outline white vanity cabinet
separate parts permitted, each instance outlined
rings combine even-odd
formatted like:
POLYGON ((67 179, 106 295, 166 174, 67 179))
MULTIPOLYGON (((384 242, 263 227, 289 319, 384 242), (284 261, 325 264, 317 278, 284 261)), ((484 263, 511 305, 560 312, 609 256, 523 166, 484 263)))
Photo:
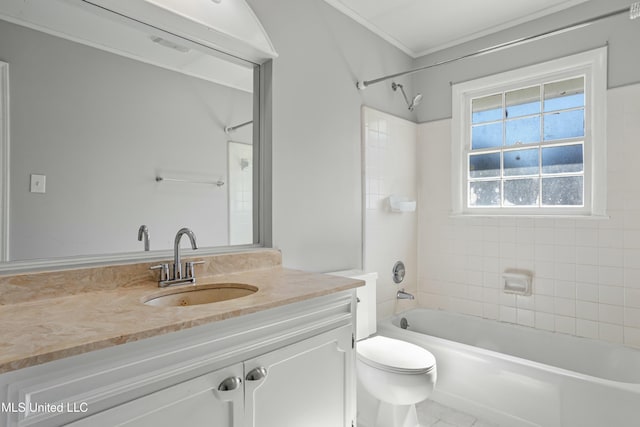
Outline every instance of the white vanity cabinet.
POLYGON ((242 363, 201 376, 136 399, 113 408, 68 424, 75 427, 122 426, 154 427, 159 426, 202 426, 243 427, 243 405, 244 397, 241 385, 231 390, 222 391, 218 390, 219 384, 225 380, 227 375, 236 375, 237 379, 242 373, 242 363))
POLYGON ((267 374, 264 378, 255 380, 245 377, 245 427, 302 426, 311 427, 316 426, 321 427, 350 425, 352 418, 348 412, 349 393, 353 374, 352 357, 352 330, 348 327, 343 327, 330 332, 255 358, 245 362, 245 373, 250 374, 264 368, 267 374))
POLYGON ((76 356, 0 375, 1 398, 3 402, 63 405, 63 412, 12 411, 1 413, 0 426, 46 426, 178 426, 255 427, 308 426, 351 427, 355 419, 354 291, 346 291, 165 335, 76 356))

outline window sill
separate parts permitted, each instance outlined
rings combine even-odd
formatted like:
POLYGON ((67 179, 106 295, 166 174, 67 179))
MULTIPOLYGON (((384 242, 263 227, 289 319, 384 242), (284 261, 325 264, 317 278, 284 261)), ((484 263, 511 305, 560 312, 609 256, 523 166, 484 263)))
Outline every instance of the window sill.
POLYGON ((609 220, 611 216, 605 215, 581 214, 523 214, 501 213, 449 213, 449 218, 494 218, 507 218, 512 219, 516 218, 535 219, 565 219, 588 220, 609 220))

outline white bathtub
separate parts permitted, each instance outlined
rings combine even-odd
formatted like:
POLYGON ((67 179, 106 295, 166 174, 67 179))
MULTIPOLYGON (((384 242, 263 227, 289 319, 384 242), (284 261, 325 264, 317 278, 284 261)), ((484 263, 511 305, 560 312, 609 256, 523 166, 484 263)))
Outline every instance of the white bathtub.
POLYGON ((609 427, 640 426, 640 351, 621 346, 458 314, 426 309, 415 309, 383 321, 378 324, 378 334, 402 339, 423 346, 435 355, 439 379, 431 399, 507 427, 525 426, 564 427, 609 427), (399 328, 402 316, 408 320, 409 326, 407 330, 399 328))

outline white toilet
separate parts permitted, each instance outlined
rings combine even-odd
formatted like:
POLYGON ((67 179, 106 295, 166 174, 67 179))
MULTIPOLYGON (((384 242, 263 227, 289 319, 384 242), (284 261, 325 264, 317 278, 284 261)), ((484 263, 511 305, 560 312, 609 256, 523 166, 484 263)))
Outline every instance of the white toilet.
POLYGON ((376 333, 376 285, 377 273, 365 273, 357 271, 346 271, 332 274, 364 280, 366 285, 357 289, 358 302, 357 315, 357 355, 356 368, 358 380, 358 425, 364 427, 417 427, 418 423, 415 404, 425 400, 433 390, 436 382, 436 359, 428 350, 414 344, 400 340, 381 336, 370 336, 376 333))

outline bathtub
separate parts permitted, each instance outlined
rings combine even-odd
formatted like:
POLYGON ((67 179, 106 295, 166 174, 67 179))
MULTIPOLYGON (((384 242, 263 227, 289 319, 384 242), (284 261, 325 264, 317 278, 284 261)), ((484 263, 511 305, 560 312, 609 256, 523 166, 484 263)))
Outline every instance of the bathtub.
POLYGON ((586 427, 609 427, 640 426, 640 351, 617 345, 459 314, 427 309, 413 309, 378 323, 378 334, 413 342, 429 350, 436 358, 438 377, 436 388, 430 399, 503 426, 586 427), (406 330, 400 327, 402 317, 410 324, 406 330))

